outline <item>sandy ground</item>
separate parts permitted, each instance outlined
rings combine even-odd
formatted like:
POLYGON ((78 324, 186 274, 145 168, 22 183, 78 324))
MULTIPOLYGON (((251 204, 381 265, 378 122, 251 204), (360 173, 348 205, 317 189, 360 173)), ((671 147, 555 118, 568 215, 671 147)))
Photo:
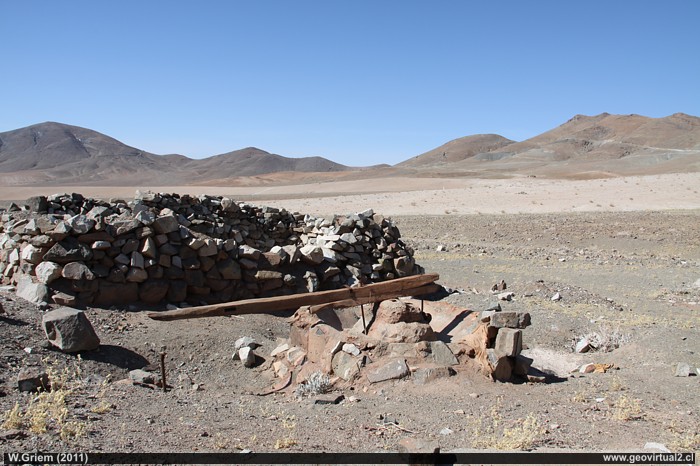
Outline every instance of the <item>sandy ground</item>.
POLYGON ((35 195, 46 195, 63 192, 77 192, 90 197, 107 198, 114 197, 133 198, 136 190, 193 194, 229 195, 234 198, 316 215, 360 211, 371 208, 386 215, 464 214, 635 211, 700 208, 700 173, 690 173, 588 180, 564 180, 531 178, 486 180, 482 179, 405 178, 396 177, 379 179, 298 185, 247 187, 225 186, 216 187, 188 186, 85 187, 69 186, 34 187, 0 187, 0 201, 22 200, 35 195))

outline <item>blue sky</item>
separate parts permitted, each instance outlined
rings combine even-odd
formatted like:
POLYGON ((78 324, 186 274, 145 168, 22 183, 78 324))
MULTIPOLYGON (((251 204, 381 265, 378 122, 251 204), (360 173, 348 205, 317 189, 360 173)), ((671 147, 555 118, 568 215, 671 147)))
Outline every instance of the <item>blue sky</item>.
POLYGON ((458 137, 481 133, 497 133, 515 140, 524 140, 565 122, 575 114, 636 113, 659 118, 679 111, 700 116, 700 3, 696 1, 422 1, 137 1, 64 1, 0 0, 0 132, 46 121, 57 121, 98 130, 133 146, 155 153, 178 153, 197 158, 250 146, 292 157, 319 155, 350 165, 399 162, 458 137))

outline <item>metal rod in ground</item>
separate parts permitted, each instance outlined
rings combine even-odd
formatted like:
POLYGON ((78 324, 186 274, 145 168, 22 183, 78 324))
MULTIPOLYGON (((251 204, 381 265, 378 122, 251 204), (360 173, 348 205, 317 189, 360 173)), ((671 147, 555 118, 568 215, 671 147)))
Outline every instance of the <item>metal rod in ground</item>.
POLYGON ((166 353, 161 351, 160 355, 160 359, 162 388, 165 393, 167 390, 165 367, 165 359, 166 353))
POLYGON ((363 334, 367 335, 367 329, 366 325, 364 309, 364 305, 361 305, 361 312, 363 328, 363 334))

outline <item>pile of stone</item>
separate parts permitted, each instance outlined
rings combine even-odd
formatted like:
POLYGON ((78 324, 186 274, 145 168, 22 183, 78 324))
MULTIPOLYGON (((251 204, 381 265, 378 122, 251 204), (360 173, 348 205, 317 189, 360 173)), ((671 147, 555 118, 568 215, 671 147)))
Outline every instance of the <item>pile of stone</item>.
POLYGON ((100 305, 165 302, 198 304, 317 291, 386 280, 420 272, 413 259, 411 250, 400 239, 400 233, 392 221, 369 210, 361 213, 329 218, 317 218, 270 207, 260 207, 219 196, 197 196, 137 192, 134 201, 89 199, 74 193, 31 198, 23 208, 16 206, 2 214, 0 220, 0 279, 3 285, 16 285, 18 295, 35 302, 52 302, 63 305, 87 304, 100 305))
POLYGON ((411 377, 416 384, 424 384, 437 379, 454 375, 457 367, 473 366, 492 379, 504 382, 518 378, 534 381, 543 381, 530 374, 532 360, 520 354, 522 347, 522 329, 531 324, 529 314, 517 312, 502 312, 499 306, 490 310, 459 315, 457 337, 448 344, 442 341, 446 337, 433 329, 431 315, 424 312, 414 300, 394 299, 380 302, 376 308, 327 309, 314 314, 309 307, 298 309, 291 324, 289 340, 270 353, 273 361, 271 367, 279 378, 284 379, 294 372, 296 383, 303 383, 314 373, 328 374, 348 383, 365 382, 372 384, 389 380, 411 377))

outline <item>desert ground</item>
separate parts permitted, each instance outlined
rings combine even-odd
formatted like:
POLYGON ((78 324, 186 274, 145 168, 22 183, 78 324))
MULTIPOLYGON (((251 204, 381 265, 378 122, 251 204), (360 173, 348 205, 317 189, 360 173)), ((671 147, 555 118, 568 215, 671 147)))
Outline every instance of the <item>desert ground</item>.
POLYGON ((468 371, 422 386, 409 379, 371 384, 338 384, 333 391, 346 397, 340 404, 313 404, 313 397, 298 398, 291 389, 266 396, 255 395, 274 383, 266 364, 250 369, 231 359, 236 338, 249 335, 262 344, 258 354, 266 355, 289 335, 288 315, 258 315, 165 322, 151 320, 137 307, 86 310, 102 341, 102 347, 78 358, 50 349, 40 328, 41 310, 3 290, 0 297, 5 313, 0 315, 0 446, 3 451, 76 449, 92 451, 151 452, 299 451, 362 452, 396 451, 401 439, 410 438, 436 443, 444 451, 496 448, 544 451, 643 451, 647 442, 658 442, 673 451, 700 451, 700 241, 700 173, 584 180, 557 180, 536 178, 484 179, 399 178, 270 187, 135 186, 126 188, 30 187, 0 188, 0 198, 5 204, 39 194, 76 191, 91 197, 133 197, 135 189, 182 193, 231 195, 236 199, 320 216, 371 209, 392 216, 425 271, 440 274, 440 283, 456 292, 426 307, 438 314, 442 303, 477 312, 488 308, 496 299, 490 288, 502 279, 516 296, 500 303, 504 310, 529 311, 533 324, 524 331, 524 343, 535 367, 551 375, 550 383, 498 383, 468 371), (66 399, 67 414, 62 426, 39 434, 10 423, 13 406, 25 410, 36 396, 17 391, 15 380, 19 368, 45 365, 66 369, 73 391, 66 399), (131 369, 157 365, 163 347, 172 390, 165 392, 121 382, 131 369), (580 337, 593 333, 609 338, 618 348, 578 354, 572 349, 580 337), (584 363, 612 364, 606 372, 583 374, 574 371, 584 363), (695 376, 675 377, 678 364, 687 362, 695 376))

